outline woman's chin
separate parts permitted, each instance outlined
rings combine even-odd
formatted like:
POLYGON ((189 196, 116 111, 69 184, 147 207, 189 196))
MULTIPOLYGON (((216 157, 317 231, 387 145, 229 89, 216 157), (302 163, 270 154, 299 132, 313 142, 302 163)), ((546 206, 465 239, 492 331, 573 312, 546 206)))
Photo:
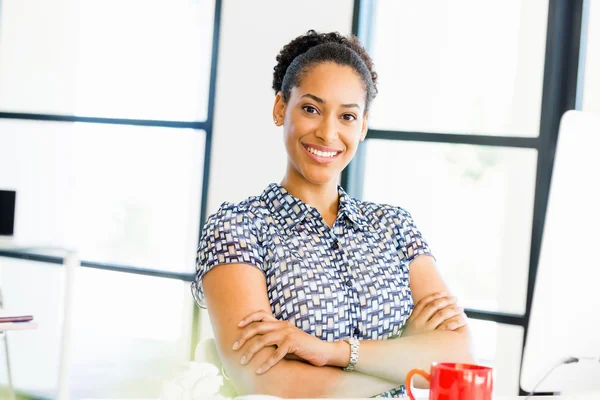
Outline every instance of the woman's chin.
POLYGON ((336 173, 306 173, 303 174, 305 179, 312 184, 317 185, 324 185, 330 183, 334 180, 337 184, 339 173, 335 174, 336 173))

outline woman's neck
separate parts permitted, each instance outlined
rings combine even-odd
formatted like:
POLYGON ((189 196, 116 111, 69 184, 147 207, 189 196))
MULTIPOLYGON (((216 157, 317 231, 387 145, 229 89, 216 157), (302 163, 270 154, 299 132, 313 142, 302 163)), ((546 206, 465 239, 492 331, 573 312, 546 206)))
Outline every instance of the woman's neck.
POLYGON ((338 210, 339 196, 336 179, 323 184, 315 184, 308 182, 305 178, 300 176, 296 177, 291 174, 287 173, 280 184, 292 195, 305 203, 317 209, 327 224, 332 227, 337 217, 338 210))

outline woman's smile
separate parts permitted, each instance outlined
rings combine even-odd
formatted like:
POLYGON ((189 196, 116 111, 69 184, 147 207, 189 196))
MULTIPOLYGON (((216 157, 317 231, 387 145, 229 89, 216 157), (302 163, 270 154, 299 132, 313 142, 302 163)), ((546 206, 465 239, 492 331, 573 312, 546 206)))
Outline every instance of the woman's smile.
POLYGON ((339 150, 322 146, 310 144, 302 144, 308 157, 312 160, 318 163, 324 164, 328 164, 334 162, 343 151, 339 150))

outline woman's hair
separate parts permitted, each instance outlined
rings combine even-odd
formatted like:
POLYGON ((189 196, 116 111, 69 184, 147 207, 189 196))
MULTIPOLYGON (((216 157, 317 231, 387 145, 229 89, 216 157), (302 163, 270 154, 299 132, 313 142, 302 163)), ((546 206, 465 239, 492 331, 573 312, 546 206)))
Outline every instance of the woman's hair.
POLYGON ((288 102, 292 87, 298 87, 304 75, 314 67, 319 64, 328 62, 353 68, 360 77, 366 92, 365 101, 365 111, 367 111, 371 102, 377 94, 377 75, 373 68, 373 63, 369 55, 354 35, 346 37, 336 32, 326 33, 318 33, 310 29, 305 35, 301 35, 285 45, 276 58, 278 64, 274 67, 273 82, 274 93, 282 92, 284 101, 288 102))

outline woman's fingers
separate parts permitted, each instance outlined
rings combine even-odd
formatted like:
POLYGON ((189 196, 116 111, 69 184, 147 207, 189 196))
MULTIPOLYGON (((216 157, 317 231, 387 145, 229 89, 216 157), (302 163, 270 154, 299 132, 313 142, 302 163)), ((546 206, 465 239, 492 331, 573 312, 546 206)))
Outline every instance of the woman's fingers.
POLYGON ((416 303, 411 315, 418 317, 425 307, 431 302, 437 299, 447 296, 447 292, 437 292, 426 296, 421 299, 416 303))
POLYGON ((441 324, 463 313, 463 309, 456 305, 449 305, 439 310, 427 321, 427 325, 430 330, 434 330, 438 328, 441 324))
POLYGON ((283 329, 287 327, 286 323, 281 321, 275 320, 276 321, 262 322, 254 322, 242 329, 241 335, 233 345, 231 350, 237 350, 241 348, 245 343, 253 337, 257 335, 264 335, 270 332, 277 331, 283 329))
POLYGON ((428 332, 435 330, 455 330, 466 325, 467 319, 463 309, 457 305, 457 298, 453 296, 448 296, 446 292, 433 293, 424 297, 417 302, 407 322, 402 334, 408 336, 428 332))
POLYGON ((265 347, 279 344, 285 340, 285 334, 281 331, 277 331, 266 334, 256 338, 248 343, 247 349, 244 351, 244 355, 241 357, 240 362, 243 366, 251 360, 255 354, 265 347))
POLYGON ((424 321, 428 321, 440 310, 448 306, 453 305, 457 302, 457 297, 451 297, 445 296, 447 297, 442 297, 431 301, 425 306, 420 314, 420 318, 424 321))
POLYGON ((264 310, 260 310, 246 316, 243 320, 238 323, 238 327, 244 327, 249 324, 253 322, 266 321, 278 321, 272 314, 272 313, 264 310))
POLYGON ((460 313, 460 314, 445 321, 436 328, 438 330, 448 330, 453 331, 467 325, 468 318, 464 312, 460 313))
POLYGON ((263 374, 276 364, 288 354, 290 347, 288 341, 284 341, 270 357, 256 370, 256 374, 263 374))

